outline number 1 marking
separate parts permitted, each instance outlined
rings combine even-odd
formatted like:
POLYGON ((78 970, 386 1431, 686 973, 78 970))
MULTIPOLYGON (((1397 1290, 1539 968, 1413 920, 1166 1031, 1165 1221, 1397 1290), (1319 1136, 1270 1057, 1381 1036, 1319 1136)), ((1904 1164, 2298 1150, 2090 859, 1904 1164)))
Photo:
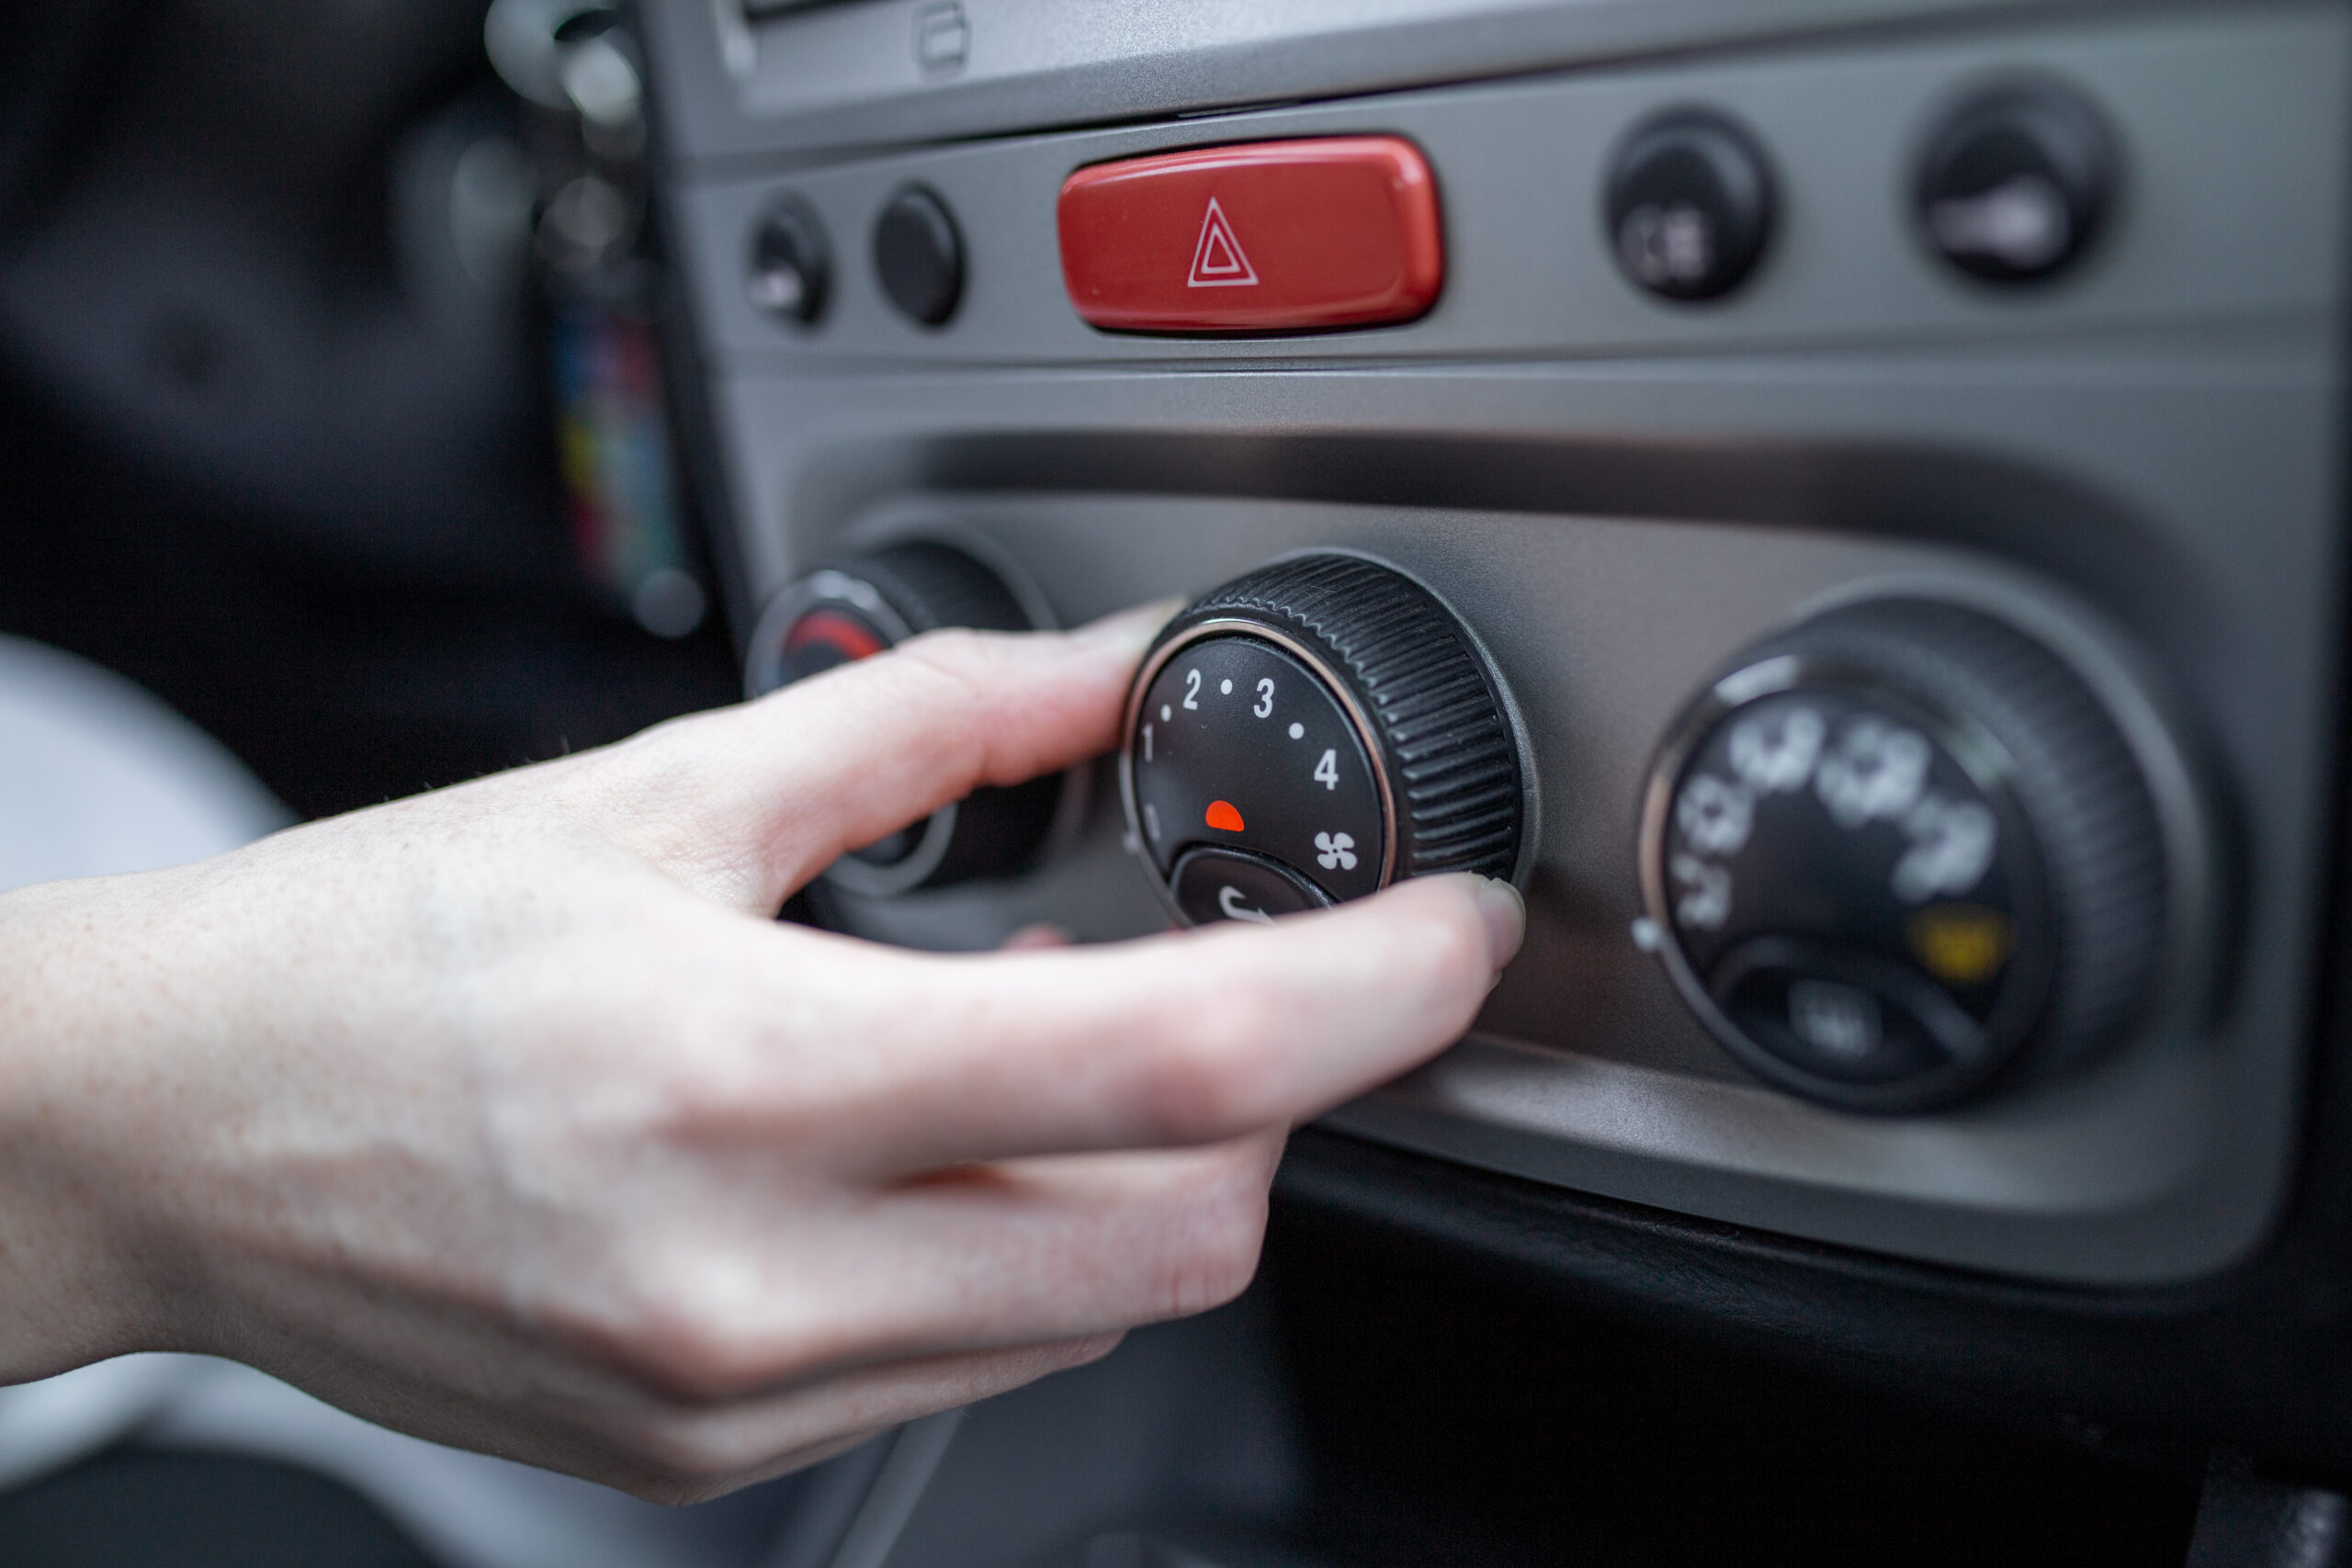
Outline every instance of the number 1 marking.
POLYGON ((1144 751, 1144 759, 1148 763, 1153 760, 1153 737, 1154 726, 1148 722, 1143 728, 1144 751))
POLYGON ((1327 749, 1316 765, 1312 774, 1313 780, 1323 784, 1328 790, 1336 790, 1340 781, 1335 749, 1327 749))

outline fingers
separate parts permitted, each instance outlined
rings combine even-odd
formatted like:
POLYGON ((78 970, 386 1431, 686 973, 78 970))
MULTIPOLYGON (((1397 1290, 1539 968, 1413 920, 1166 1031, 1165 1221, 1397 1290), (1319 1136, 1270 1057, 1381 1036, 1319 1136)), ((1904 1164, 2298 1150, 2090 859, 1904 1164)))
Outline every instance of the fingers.
MULTIPOLYGON (((1418 1064, 1459 1038, 1521 939, 1524 912, 1509 885, 1458 875, 1413 879, 1369 899, 1261 926, 1234 925, 1102 947, 951 958, 864 951, 831 969, 834 984, 855 988, 841 1033, 875 1043, 854 1064, 854 1096, 837 1119, 861 1140, 842 1156, 875 1162, 874 1169, 919 1170, 1022 1154, 1211 1143, 1307 1118, 1418 1064)), ((806 1057, 778 1070, 806 1072, 806 1057)))
POLYGON ((717 1404, 685 1404, 647 1411, 628 1407, 605 1419, 609 1454, 594 1478, 651 1501, 673 1505, 705 1500, 822 1461, 896 1426, 1011 1391, 1046 1375, 1096 1361, 1118 1346, 1120 1335, 1108 1334, 1007 1348, 926 1357, 849 1372, 809 1387, 717 1404))
POLYGON ((1198 1314, 1233 1300, 1255 1276, 1267 1218, 1269 1190, 1285 1140, 1277 1129, 1204 1148, 1054 1156, 970 1167, 900 1188, 878 1214, 889 1261, 863 1326, 887 1347, 933 1348, 1080 1336, 1198 1314))
POLYGON ((1282 1134, 1263 1133, 1208 1148, 1000 1162, 955 1169, 836 1200, 805 1198, 754 1234, 716 1235, 682 1223, 646 1241, 631 1258, 632 1282, 619 1292, 576 1292, 534 1306, 534 1316, 598 1362, 669 1400, 717 1402, 910 1359, 1091 1337, 1212 1308, 1240 1293, 1255 1272, 1282 1134))
POLYGON ((1112 746, 1133 667, 1173 606, 1159 604, 1109 618, 1070 634, 933 633, 747 704, 665 724, 606 753, 590 777, 588 804, 609 831, 689 884, 724 901, 770 913, 786 896, 841 854, 921 818, 983 784, 1016 783, 1066 767, 1112 746))

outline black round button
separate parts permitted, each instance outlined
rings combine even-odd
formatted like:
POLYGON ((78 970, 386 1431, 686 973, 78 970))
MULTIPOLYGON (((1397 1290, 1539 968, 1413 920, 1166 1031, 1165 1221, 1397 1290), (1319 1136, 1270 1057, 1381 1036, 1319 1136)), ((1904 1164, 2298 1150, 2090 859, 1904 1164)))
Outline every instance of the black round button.
POLYGON ((1682 109, 1657 117, 1636 130, 1617 152, 1607 184, 1604 214, 1608 236, 1621 270, 1634 284, 1657 296, 1682 302, 1724 296, 1750 275, 1765 249, 1773 216, 1773 186, 1765 159, 1749 135, 1724 116, 1703 109, 1682 109))
MULTIPOLYGON (((751 637, 746 659, 746 690, 752 697, 875 654, 920 633, 951 626, 992 630, 1029 630, 1034 620, 999 574, 965 552, 937 542, 919 541, 892 546, 843 559, 787 585, 769 602, 751 637)), ((851 852, 828 870, 824 879, 836 890, 875 897, 1019 872, 1036 858, 1060 807, 1067 782, 1059 774, 1011 786, 984 787, 928 818, 851 852)))
POLYGON ((907 186, 893 197, 878 219, 874 236, 874 260, 884 292, 899 310, 919 323, 937 327, 949 320, 958 306, 964 285, 965 263, 961 238, 952 216, 937 194, 922 186, 907 186))
POLYGON ((1916 220, 1926 245, 1944 261, 1973 276, 1998 283, 2026 283, 2056 276, 2084 254, 2096 238, 2111 201, 2118 166, 2115 144, 2100 114, 2080 96, 2060 85, 2038 83, 2007 85, 1978 95, 1961 106, 1930 138, 1918 172, 1915 195, 1916 220))
POLYGON ((1195 925, 1223 920, 1268 921, 1278 916, 1327 906, 1333 900, 1318 887, 1274 859, 1235 850, 1204 847, 1193 849, 1179 858, 1170 877, 1170 893, 1187 920, 1195 925))
POLYGON ((1644 882, 1670 975, 1718 1040, 1770 1082, 1854 1110, 1912 1111, 1964 1099, 2030 1049, 2043 1068, 2075 1061, 2116 1037, 2145 1007, 2169 922, 2165 833, 2129 743, 2088 684, 2041 643, 1973 607, 1893 598, 1833 610, 1752 649, 1693 706, 1654 774, 1644 819, 1644 882))
POLYGON ((1510 876, 1521 852, 1524 777, 1497 682, 1464 631, 1428 592, 1393 570, 1351 556, 1322 555, 1281 561, 1204 596, 1170 623, 1144 661, 1131 693, 1121 773, 1133 843, 1170 906, 1183 920, 1249 919, 1363 897, 1398 877, 1455 870, 1510 876))
POLYGON ((785 197, 762 220, 754 231, 746 284, 748 297, 755 307, 778 319, 803 325, 814 322, 824 310, 831 285, 831 257, 822 225, 812 208, 798 197, 785 197))

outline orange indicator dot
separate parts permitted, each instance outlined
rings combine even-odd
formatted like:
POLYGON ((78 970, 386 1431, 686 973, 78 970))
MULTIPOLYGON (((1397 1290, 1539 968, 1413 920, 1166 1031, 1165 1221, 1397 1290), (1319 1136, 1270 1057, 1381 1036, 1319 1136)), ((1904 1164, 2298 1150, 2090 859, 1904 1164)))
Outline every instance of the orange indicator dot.
POLYGON ((1230 802, 1220 799, 1212 802, 1207 808, 1204 820, 1209 828, 1229 832, 1238 833, 1244 830, 1244 823, 1241 814, 1230 802))

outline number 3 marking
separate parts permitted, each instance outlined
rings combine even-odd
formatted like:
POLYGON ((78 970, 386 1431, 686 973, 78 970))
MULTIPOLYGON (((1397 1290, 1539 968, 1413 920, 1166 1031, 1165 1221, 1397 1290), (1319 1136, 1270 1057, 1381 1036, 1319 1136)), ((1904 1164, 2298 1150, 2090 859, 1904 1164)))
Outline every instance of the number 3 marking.
POLYGON ((1328 790, 1336 790, 1340 781, 1335 749, 1329 749, 1323 752, 1313 772, 1312 777, 1316 782, 1322 783, 1328 790))
POLYGON ((1202 679, 1197 668, 1187 671, 1187 687, 1182 705, 1184 709, 1197 710, 1198 705, 1196 699, 1200 689, 1202 679))
POLYGON ((1271 716, 1273 705, 1275 683, 1272 678, 1261 678, 1256 685, 1261 700, 1251 709, 1254 716, 1262 719, 1271 716))

